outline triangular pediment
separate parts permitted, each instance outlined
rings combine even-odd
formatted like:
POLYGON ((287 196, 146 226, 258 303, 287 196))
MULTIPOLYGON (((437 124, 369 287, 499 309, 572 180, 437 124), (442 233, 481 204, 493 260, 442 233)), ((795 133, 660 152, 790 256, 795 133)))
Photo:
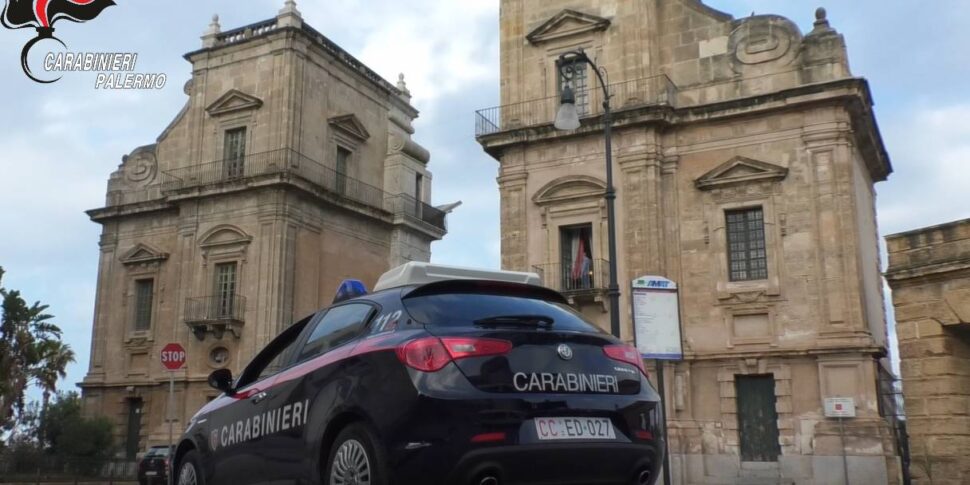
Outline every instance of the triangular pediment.
POLYGON ((532 200, 539 205, 543 205, 572 200, 592 198, 602 198, 604 194, 606 185, 601 180, 587 176, 574 175, 559 178, 547 184, 537 191, 532 200))
POLYGON ((787 176, 788 168, 744 157, 735 157, 712 170, 696 180, 695 185, 702 190, 706 190, 722 186, 764 180, 782 180, 787 176))
POLYGON ((224 94, 208 107, 206 110, 211 116, 218 116, 239 111, 259 109, 263 103, 260 99, 235 89, 232 89, 224 94))
POLYGON ((553 40, 606 29, 610 24, 610 20, 605 18, 568 9, 565 9, 549 19, 526 36, 529 42, 536 44, 553 40))
POLYGON ((158 250, 146 244, 139 243, 121 256, 120 260, 124 265, 165 261, 169 256, 169 254, 158 250))
POLYGON ((365 141, 371 136, 361 121, 353 114, 347 114, 345 115, 337 116, 329 119, 328 122, 334 128, 340 130, 346 134, 361 141, 365 141))

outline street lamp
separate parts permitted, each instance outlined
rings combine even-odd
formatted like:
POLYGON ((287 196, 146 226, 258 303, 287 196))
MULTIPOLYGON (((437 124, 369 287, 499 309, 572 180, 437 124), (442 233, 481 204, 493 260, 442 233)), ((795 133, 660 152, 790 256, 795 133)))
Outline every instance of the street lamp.
MULTIPOLYGON (((581 126, 574 92, 571 83, 578 65, 588 64, 596 74, 603 92, 603 116, 605 143, 606 177, 606 187, 604 197, 607 204, 608 245, 609 251, 609 284, 608 293, 609 299, 611 332, 614 337, 620 338, 619 298, 620 294, 617 277, 615 216, 615 191, 612 178, 612 116, 610 104, 610 95, 602 73, 598 67, 582 49, 561 54, 557 63, 563 79, 567 81, 561 92, 560 105, 554 124, 555 129, 572 131, 581 126)), ((671 483, 667 433, 666 424, 663 428, 664 453, 663 460, 663 475, 665 484, 671 483)), ((662 404, 664 400, 663 367, 658 360, 658 385, 662 404)))
POLYGON ((620 321, 619 300, 620 292, 617 279, 615 213, 615 190, 613 185, 612 168, 612 116, 610 104, 610 95, 602 73, 598 67, 583 50, 579 50, 567 52, 559 56, 558 66, 563 79, 567 81, 561 92, 560 106, 554 124, 555 128, 561 130, 574 130, 580 127, 579 113, 571 83, 576 73, 577 66, 588 64, 596 75, 603 91, 604 127, 606 159, 606 187, 604 196, 607 205, 609 285, 608 290, 610 317, 610 328, 613 336, 620 338, 620 321))

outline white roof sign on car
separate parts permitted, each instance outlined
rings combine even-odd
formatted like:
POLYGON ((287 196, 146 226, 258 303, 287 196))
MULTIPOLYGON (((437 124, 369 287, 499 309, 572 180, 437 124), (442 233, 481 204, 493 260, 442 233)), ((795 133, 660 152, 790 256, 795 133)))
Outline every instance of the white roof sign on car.
POLYGON ((541 285, 541 281, 537 273, 493 270, 443 265, 420 262, 409 262, 383 273, 374 287, 374 291, 410 285, 417 285, 448 280, 466 280, 470 279, 500 281, 536 285, 541 285))

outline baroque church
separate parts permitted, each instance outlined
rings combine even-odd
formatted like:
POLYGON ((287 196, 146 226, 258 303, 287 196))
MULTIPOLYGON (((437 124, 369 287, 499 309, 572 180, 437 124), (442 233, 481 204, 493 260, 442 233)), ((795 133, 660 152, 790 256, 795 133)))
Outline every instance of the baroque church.
POLYGON ((609 269, 604 136, 604 97, 597 73, 585 64, 562 68, 560 56, 582 50, 605 74, 612 116, 612 149, 616 196, 616 238, 622 338, 632 342, 630 286, 633 279, 649 274, 674 280, 679 289, 684 360, 646 363, 653 379, 663 365, 671 474, 676 484, 768 484, 898 483, 900 466, 895 401, 884 385, 891 380, 875 208, 876 186, 893 171, 876 122, 869 84, 850 70, 845 41, 821 9, 805 29, 785 17, 765 14, 737 18, 692 0, 501 0, 500 105, 476 112, 476 136, 484 151, 498 161, 501 202, 501 256, 503 269, 539 272, 547 285, 565 293, 576 309, 609 331, 609 269), (566 87, 571 89, 582 126, 572 131, 558 131, 553 123, 566 87), (842 421, 825 416, 826 399, 848 399, 856 417, 842 421))
POLYGON ((341 280, 356 277, 371 286, 385 270, 408 261, 429 261, 431 243, 446 235, 445 215, 454 205, 441 208, 430 206, 432 174, 428 171, 429 152, 412 138, 417 113, 403 79, 391 84, 304 21, 294 2, 289 0, 276 17, 223 32, 216 16, 203 36, 200 48, 184 56, 191 64, 191 78, 185 85, 186 103, 153 144, 135 148, 109 178, 105 206, 88 212, 92 220, 102 226, 97 291, 89 371, 81 384, 85 412, 112 418, 124 455, 131 459, 151 445, 168 443, 168 418, 179 433, 199 407, 219 394, 205 382, 212 370, 229 367, 236 375, 252 356, 290 323, 330 304, 341 280), (168 409, 168 375, 159 361, 160 349, 169 342, 180 342, 188 354, 186 366, 175 373, 174 407, 168 409))

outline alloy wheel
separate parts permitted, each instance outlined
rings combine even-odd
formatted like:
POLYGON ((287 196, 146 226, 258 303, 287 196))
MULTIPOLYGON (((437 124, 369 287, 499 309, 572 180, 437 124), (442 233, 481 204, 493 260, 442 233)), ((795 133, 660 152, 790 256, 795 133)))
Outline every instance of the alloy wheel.
POLYGON ((355 439, 349 439, 341 444, 335 456, 331 470, 330 485, 371 485, 371 473, 370 462, 363 444, 355 439))
POLYGON ((178 485, 198 485, 198 482, 195 469, 191 462, 186 462, 181 468, 179 475, 178 481, 178 485))

